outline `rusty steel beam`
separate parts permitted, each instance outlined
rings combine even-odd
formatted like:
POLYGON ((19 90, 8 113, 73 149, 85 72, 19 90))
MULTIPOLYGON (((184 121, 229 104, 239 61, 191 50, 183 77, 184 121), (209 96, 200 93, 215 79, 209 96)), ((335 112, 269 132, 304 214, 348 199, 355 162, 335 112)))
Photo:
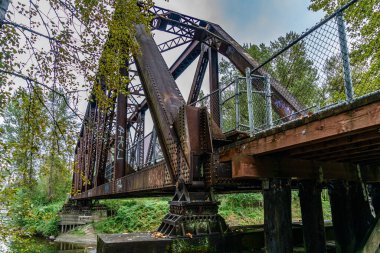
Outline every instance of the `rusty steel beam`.
POLYGON ((159 44, 158 47, 161 53, 165 52, 169 50, 173 49, 191 42, 192 40, 192 39, 180 36, 174 38, 159 44))
POLYGON ((209 60, 208 56, 207 47, 203 44, 202 47, 197 66, 196 71, 194 75, 193 81, 190 92, 188 97, 187 104, 189 105, 197 101, 201 88, 202 83, 206 72, 207 66, 209 60))
POLYGON ((218 72, 219 68, 218 63, 218 52, 214 48, 210 48, 208 49, 209 59, 209 82, 210 94, 214 94, 210 96, 210 110, 211 116, 214 122, 220 127, 220 112, 219 107, 220 109, 219 93, 213 93, 219 90, 219 76, 218 72))
POLYGON ((115 145, 114 162, 115 160, 114 169, 114 174, 113 176, 114 180, 125 176, 125 171, 126 145, 127 117, 127 112, 126 114, 127 106, 127 98, 125 94, 119 93, 117 98, 116 129, 115 145))
POLYGON ((175 79, 177 79, 183 72, 199 55, 201 51, 201 43, 197 41, 192 41, 189 45, 173 64, 170 68, 169 70, 175 79))
POLYGON ((174 121, 177 116, 179 108, 185 104, 185 102, 170 72, 151 35, 147 34, 143 25, 136 26, 137 34, 136 38, 140 46, 141 54, 134 56, 138 70, 141 75, 140 78, 142 82, 154 123, 158 132, 158 136, 165 159, 168 163, 171 180, 174 183, 179 175, 178 166, 183 170, 189 170, 184 160, 184 156, 180 147, 178 138, 172 127, 174 121))

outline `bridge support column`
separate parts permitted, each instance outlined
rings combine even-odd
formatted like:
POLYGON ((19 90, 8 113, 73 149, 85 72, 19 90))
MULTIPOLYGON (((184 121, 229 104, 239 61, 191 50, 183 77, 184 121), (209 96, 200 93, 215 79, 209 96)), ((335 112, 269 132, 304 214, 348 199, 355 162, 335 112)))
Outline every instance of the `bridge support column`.
POLYGON ((125 94, 120 93, 117 97, 117 103, 116 126, 115 150, 114 158, 115 162, 114 167, 113 179, 116 180, 124 176, 125 176, 125 168, 126 148, 127 142, 126 144, 127 130, 127 98, 125 94))
POLYGON ((362 243, 375 220, 372 214, 370 205, 368 197, 368 193, 366 189, 367 188, 363 189, 364 186, 365 185, 357 182, 351 182, 350 185, 349 192, 351 199, 351 207, 353 214, 353 219, 354 231, 356 238, 357 243, 356 248, 362 243))
POLYGON ((299 183, 299 194, 302 218, 304 241, 306 252, 311 253, 326 253, 326 242, 323 213, 322 210, 321 193, 322 187, 314 180, 304 180, 299 183))
POLYGON ((348 253, 355 252, 365 239, 366 235, 373 224, 375 219, 371 212, 370 205, 364 189, 360 183, 354 182, 349 183, 342 181, 334 181, 329 185, 329 189, 333 222, 337 247, 337 252, 348 253))
POLYGON ((223 218, 218 213, 218 208, 219 202, 215 200, 212 190, 206 191, 208 190, 200 188, 188 191, 187 187, 183 182, 179 181, 177 184, 176 192, 172 201, 170 201, 170 211, 164 218, 157 231, 170 237, 196 235, 194 236, 204 235, 218 234, 222 235, 229 230, 223 218))
POLYGON ((336 244, 336 249, 338 253, 350 253, 354 252, 355 248, 356 241, 355 234, 353 228, 353 215, 351 211, 349 191, 349 187, 347 182, 341 181, 334 181, 329 184, 329 190, 332 218, 334 228, 336 244))
POLYGON ((380 217, 380 183, 373 183, 375 184, 371 184, 368 186, 369 190, 369 194, 371 198, 372 205, 376 214, 377 217, 380 217))
POLYGON ((265 236, 266 252, 271 253, 293 253, 292 236, 291 207, 291 188, 289 179, 272 179, 263 183, 264 209, 264 228, 265 236))

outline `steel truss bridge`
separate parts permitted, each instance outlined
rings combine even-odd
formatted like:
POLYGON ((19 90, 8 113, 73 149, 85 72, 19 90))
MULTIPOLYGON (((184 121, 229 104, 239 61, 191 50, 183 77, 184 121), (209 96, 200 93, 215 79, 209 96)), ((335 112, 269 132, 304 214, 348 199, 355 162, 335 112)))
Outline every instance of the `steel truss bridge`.
MULTIPOLYGON (((267 252, 291 252, 291 230, 290 189, 299 189, 306 248, 315 252, 325 252, 325 240, 320 196, 322 187, 329 188, 336 241, 342 252, 355 252, 366 238, 367 233, 379 217, 380 147, 380 94, 377 88, 366 90, 358 85, 367 81, 352 78, 349 54, 349 39, 346 34, 343 16, 346 9, 355 7, 356 1, 352 1, 296 39, 262 64, 256 61, 219 25, 155 6, 149 10, 154 17, 151 24, 153 32, 170 34, 170 40, 158 44, 142 25, 137 25, 137 39, 142 53, 135 55, 128 69, 131 80, 127 88, 129 95, 118 94, 112 107, 101 111, 94 97, 88 105, 75 152, 75 167, 73 175, 72 199, 83 200, 145 196, 174 195, 169 212, 158 230, 171 236, 182 236, 186 233, 203 234, 223 232, 228 229, 217 211, 218 203, 212 193, 262 191, 264 196, 265 227, 267 252), (313 81, 300 89, 283 82, 272 70, 283 56, 298 46, 305 48, 306 62, 315 73, 313 81), (341 96, 334 100, 330 93, 310 102, 303 99, 311 94, 310 86, 317 90, 329 81, 324 63, 338 55, 341 96), (240 73, 227 84, 219 82, 219 57, 227 58, 240 73), (187 101, 178 88, 189 83, 177 85, 176 81, 194 62, 196 66, 187 101), (170 68, 162 55, 168 51, 180 52, 170 68), (150 113, 154 126, 148 135, 146 118, 150 113), (190 223, 206 224, 204 231, 189 226, 190 223), (207 96, 199 96, 202 89, 209 91, 207 96)), ((110 96, 115 92, 102 83, 105 93, 110 96)))

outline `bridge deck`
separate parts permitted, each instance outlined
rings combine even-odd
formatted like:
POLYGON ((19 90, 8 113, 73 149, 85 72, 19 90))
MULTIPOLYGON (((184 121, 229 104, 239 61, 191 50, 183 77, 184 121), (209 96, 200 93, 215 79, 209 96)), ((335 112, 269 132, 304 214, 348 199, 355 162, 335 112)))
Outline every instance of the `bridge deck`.
MULTIPOLYGON (((256 189, 261 189, 261 179, 273 177, 289 177, 295 179, 311 178, 330 179, 362 180, 366 182, 380 181, 380 93, 377 92, 350 102, 331 107, 316 114, 309 115, 257 134, 253 137, 235 141, 217 150, 216 163, 223 166, 216 170, 210 183, 219 192, 233 191, 246 191, 256 189)), ((174 187, 166 175, 166 162, 161 162, 119 179, 99 186, 88 191, 79 194, 74 198, 113 198, 131 196, 172 194, 174 187)))

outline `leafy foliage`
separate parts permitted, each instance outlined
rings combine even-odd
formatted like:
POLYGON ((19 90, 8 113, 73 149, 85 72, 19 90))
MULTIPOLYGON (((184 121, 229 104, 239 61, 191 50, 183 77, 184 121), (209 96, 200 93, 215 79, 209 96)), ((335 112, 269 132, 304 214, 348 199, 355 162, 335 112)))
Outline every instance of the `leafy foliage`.
POLYGON ((115 213, 114 216, 102 221, 95 223, 94 226, 96 230, 101 233, 116 233, 125 232, 148 231, 156 229, 159 225, 162 219, 168 211, 169 206, 168 203, 168 199, 138 199, 134 200, 119 201, 116 205, 114 201, 105 201, 104 203, 113 209, 115 213))
MULTIPOLYGON (((0 189, 0 202, 8 211, 8 215, 15 226, 23 228, 23 234, 40 234, 46 236, 57 233, 57 224, 58 220, 57 213, 62 206, 70 189, 71 171, 72 162, 70 158, 73 148, 75 133, 77 129, 73 114, 68 109, 62 98, 58 97, 53 93, 45 93, 38 87, 30 86, 29 90, 22 88, 17 89, 9 103, 2 112, 3 121, 0 125, 4 132, 0 137, 0 141, 8 151, 2 154, 5 158, 6 164, 1 168, 0 173, 3 185, 0 189)), ((9 233, 8 229, 4 226, 0 233, 9 233)))
MULTIPOLYGON (((379 1, 367 0, 361 0, 356 3, 344 11, 344 18, 347 24, 348 35, 350 38, 350 53, 351 67, 354 73, 353 76, 353 82, 356 95, 362 95, 380 88, 380 35, 380 5, 379 1)), ((329 14, 333 13, 337 8, 349 2, 348 0, 329 1, 325 0, 311 0, 311 3, 309 7, 310 10, 315 11, 322 10, 329 14)))
POLYGON ((151 0, 142 1, 144 4, 139 7, 136 0, 118 0, 114 1, 104 0, 97 1, 87 0, 32 0, 27 4, 16 2, 11 4, 7 13, 5 22, 1 28, 0 39, 1 50, 0 55, 0 91, 2 91, 0 98, 0 108, 11 95, 10 91, 15 86, 14 78, 21 82, 30 82, 38 86, 57 92, 57 87, 66 92, 58 94, 74 102, 78 97, 77 90, 86 90, 94 93, 100 106, 105 108, 110 105, 117 93, 124 92, 128 78, 125 74, 132 53, 138 53, 138 46, 134 38, 135 34, 135 24, 143 24, 148 28, 150 19, 146 11, 152 4, 151 0), (116 91, 109 97, 103 90, 116 91))
MULTIPOLYGON (((277 57, 264 67, 270 78, 274 79, 293 94, 304 106, 308 107, 321 101, 318 100, 319 88, 315 83, 317 79, 317 70, 315 69, 311 60, 307 58, 306 51, 306 47, 304 43, 300 42, 295 45, 277 57)), ((276 40, 267 45, 263 44, 258 45, 252 44, 244 46, 250 55, 259 62, 263 62, 276 52, 283 48, 298 37, 298 34, 294 32, 288 32, 285 36, 281 36, 276 40)), ((261 128, 266 125, 265 104, 265 100, 263 95, 258 93, 253 93, 253 110, 255 122, 255 128, 261 128)), ((245 81, 239 81, 239 87, 240 93, 239 97, 240 109, 240 122, 244 125, 249 125, 246 90, 247 90, 245 81)), ((231 83, 238 74, 238 72, 230 62, 222 60, 219 66, 221 74, 221 83, 226 84, 231 83)), ((224 105, 226 112, 223 119, 223 129, 233 129, 235 126, 235 105, 232 99, 224 105)), ((223 98, 232 96, 232 92, 224 92, 223 98)), ((275 120, 280 118, 273 110, 273 115, 275 120)))

